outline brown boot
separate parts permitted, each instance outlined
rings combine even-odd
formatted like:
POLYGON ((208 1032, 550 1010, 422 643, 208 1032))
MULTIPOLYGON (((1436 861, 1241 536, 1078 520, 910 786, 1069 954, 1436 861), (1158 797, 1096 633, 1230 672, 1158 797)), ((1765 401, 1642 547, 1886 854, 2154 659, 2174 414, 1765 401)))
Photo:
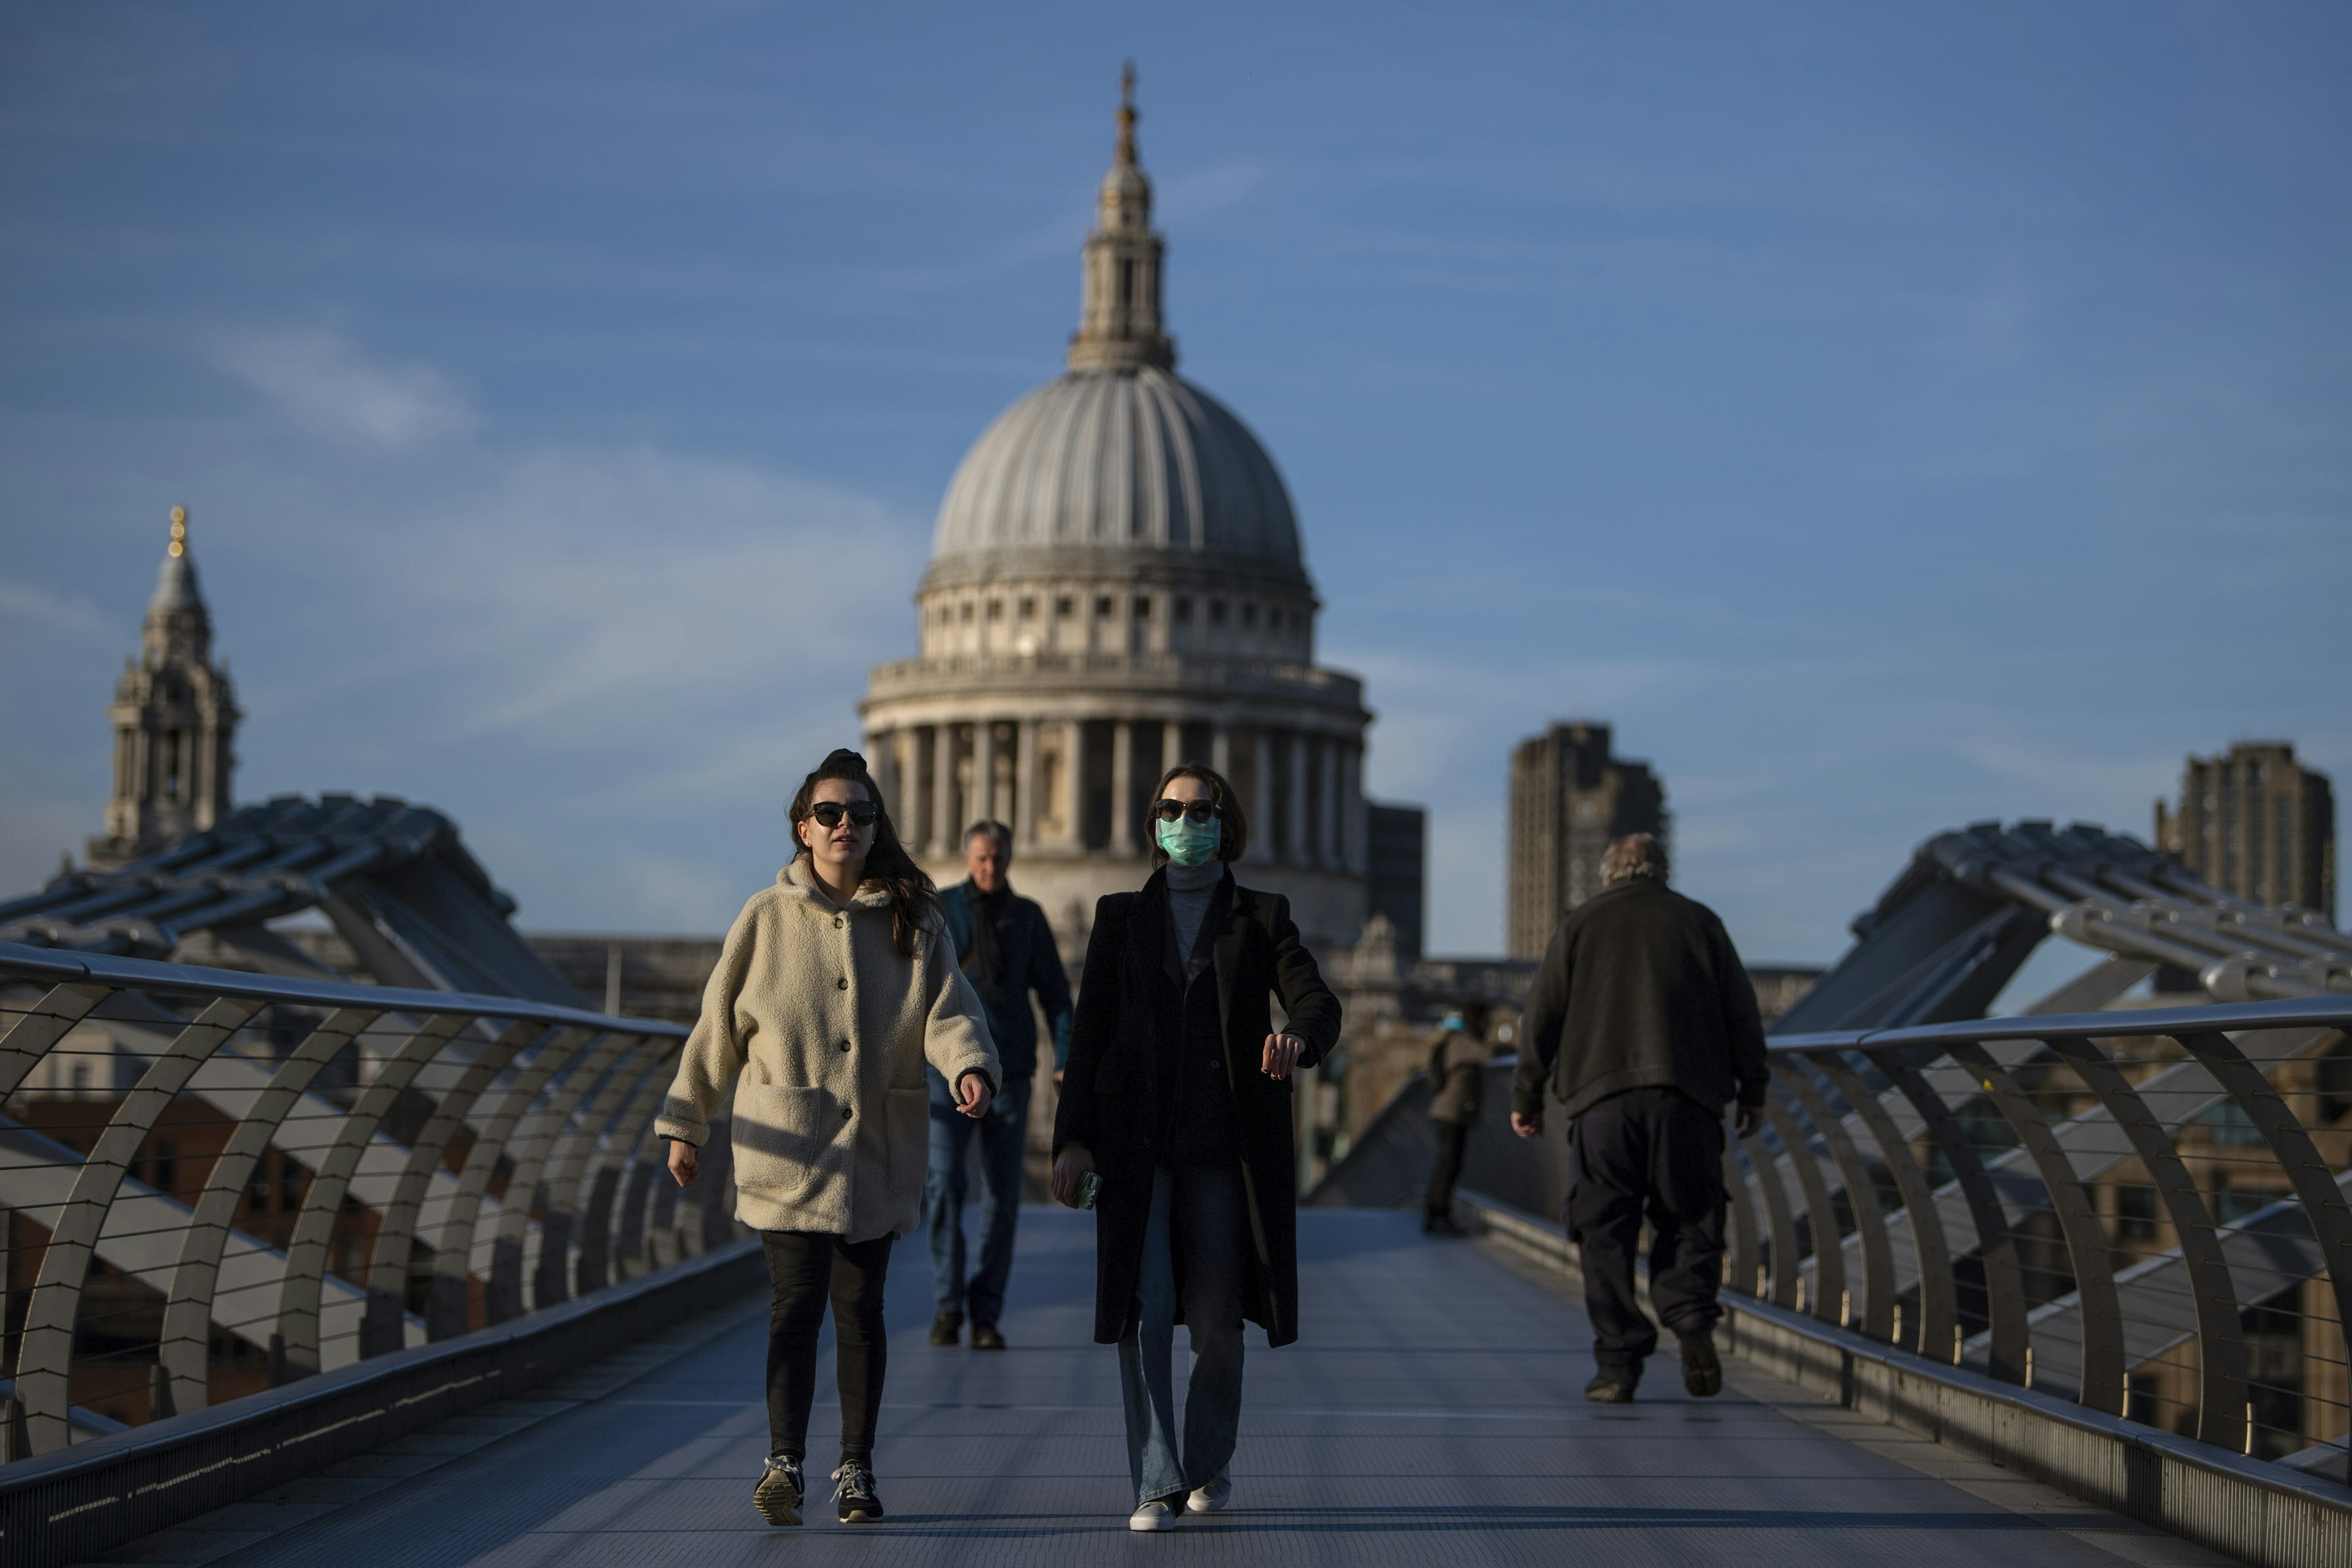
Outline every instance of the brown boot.
POLYGON ((1677 1336, 1686 1393, 1695 1397, 1707 1398, 1717 1395, 1723 1388, 1722 1368, 1711 1338, 1711 1331, 1703 1331, 1696 1334, 1677 1336))

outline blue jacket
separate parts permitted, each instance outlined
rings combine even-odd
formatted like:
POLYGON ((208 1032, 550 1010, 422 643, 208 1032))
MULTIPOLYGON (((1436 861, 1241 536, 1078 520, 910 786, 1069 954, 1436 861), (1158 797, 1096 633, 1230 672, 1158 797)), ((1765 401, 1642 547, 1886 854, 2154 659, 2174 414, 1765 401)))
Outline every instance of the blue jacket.
MULTIPOLYGON (((1056 944, 1043 910, 1035 901, 1015 896, 1011 915, 999 925, 998 939, 1004 979, 1003 1002, 982 998, 1007 1085, 1026 1081, 1035 1073, 1037 1027, 1029 997, 1033 988, 1052 1030, 1055 1070, 1066 1064, 1073 1017, 1071 993, 1056 944)), ((945 919, 961 963, 968 966, 972 950, 974 913, 968 881, 947 888, 940 895, 945 919)))

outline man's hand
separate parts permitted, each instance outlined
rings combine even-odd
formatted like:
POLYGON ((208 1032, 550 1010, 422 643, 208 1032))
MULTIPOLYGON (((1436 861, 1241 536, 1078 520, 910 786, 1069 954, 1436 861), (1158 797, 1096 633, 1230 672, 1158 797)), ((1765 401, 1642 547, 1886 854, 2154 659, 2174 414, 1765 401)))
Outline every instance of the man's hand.
POLYGON ((1055 1160, 1050 1183, 1051 1194, 1055 1201, 1065 1206, 1076 1207, 1076 1190, 1080 1178, 1096 1168, 1090 1151, 1086 1146, 1073 1142, 1065 1145, 1055 1160))
POLYGON ((1262 1055, 1262 1070, 1265 1075, 1279 1080, 1286 1079, 1297 1065, 1305 1047, 1305 1042, 1297 1037, 1285 1033, 1267 1035, 1262 1055))
POLYGON ((1532 1113, 1511 1112, 1510 1124, 1515 1134, 1523 1139, 1538 1137, 1542 1133, 1544 1124, 1542 1112, 1538 1111, 1532 1113))
POLYGON ((1737 1136, 1743 1140, 1753 1137, 1760 1131, 1763 1121, 1762 1107, 1742 1104, 1738 1107, 1735 1126, 1737 1136))
POLYGON ((691 1188, 698 1180, 698 1150, 679 1138, 669 1141, 668 1169, 677 1185, 683 1188, 691 1188))
POLYGON ((968 1069, 959 1080, 960 1103, 958 1109, 965 1115, 975 1120, 986 1114, 993 1097, 984 1074, 976 1069, 968 1069))

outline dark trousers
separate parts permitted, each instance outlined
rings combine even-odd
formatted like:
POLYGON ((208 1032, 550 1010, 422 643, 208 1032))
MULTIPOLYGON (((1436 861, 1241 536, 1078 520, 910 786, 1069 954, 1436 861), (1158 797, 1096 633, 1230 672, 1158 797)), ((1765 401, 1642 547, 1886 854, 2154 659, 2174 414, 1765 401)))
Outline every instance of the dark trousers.
POLYGON ((995 1324, 1002 1316, 1011 1269, 1021 1200, 1031 1080, 1013 1077, 977 1121, 958 1110, 942 1075, 927 1068, 929 1093, 929 1166, 924 1194, 924 1215, 933 1263, 935 1304, 940 1311, 968 1312, 973 1324, 995 1324), (970 1143, 978 1135, 984 1187, 980 1206, 981 1243, 977 1268, 966 1279, 967 1252, 963 1218, 967 1197, 967 1163, 970 1143))
POLYGON ((1432 1126, 1436 1138, 1435 1160, 1426 1187, 1425 1212, 1432 1216, 1450 1215, 1454 1192, 1461 1173, 1471 1127, 1465 1122, 1433 1121, 1432 1126))
POLYGON ((842 1458, 870 1464, 887 1365, 887 1331, 884 1322, 884 1287, 893 1235, 853 1244, 835 1235, 803 1232, 761 1232, 772 1284, 772 1304, 767 1365, 767 1392, 772 1454, 803 1459, 815 1383, 816 1348, 829 1296, 835 1315, 842 1458))
POLYGON ((1651 1301, 1667 1330, 1682 1335, 1709 1331, 1720 1316, 1717 1299, 1725 1245, 1724 1131, 1721 1116, 1670 1088, 1643 1088, 1613 1096, 1586 1110, 1570 1124, 1566 1223, 1570 1238, 1580 1245, 1588 1316, 1595 1335, 1595 1358, 1603 1372, 1634 1373, 1657 1345, 1657 1332, 1637 1304, 1634 1275, 1641 1230, 1645 1218, 1654 1231, 1649 1269, 1651 1301))

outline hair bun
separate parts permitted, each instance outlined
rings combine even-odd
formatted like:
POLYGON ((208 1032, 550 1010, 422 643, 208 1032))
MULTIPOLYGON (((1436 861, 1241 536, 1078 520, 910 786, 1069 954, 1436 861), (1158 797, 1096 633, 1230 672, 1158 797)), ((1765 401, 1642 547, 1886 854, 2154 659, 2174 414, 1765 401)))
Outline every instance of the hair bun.
POLYGON ((847 748, 837 748, 827 755, 818 771, 821 775, 836 767, 849 767, 864 772, 869 771, 866 760, 861 753, 847 748))

